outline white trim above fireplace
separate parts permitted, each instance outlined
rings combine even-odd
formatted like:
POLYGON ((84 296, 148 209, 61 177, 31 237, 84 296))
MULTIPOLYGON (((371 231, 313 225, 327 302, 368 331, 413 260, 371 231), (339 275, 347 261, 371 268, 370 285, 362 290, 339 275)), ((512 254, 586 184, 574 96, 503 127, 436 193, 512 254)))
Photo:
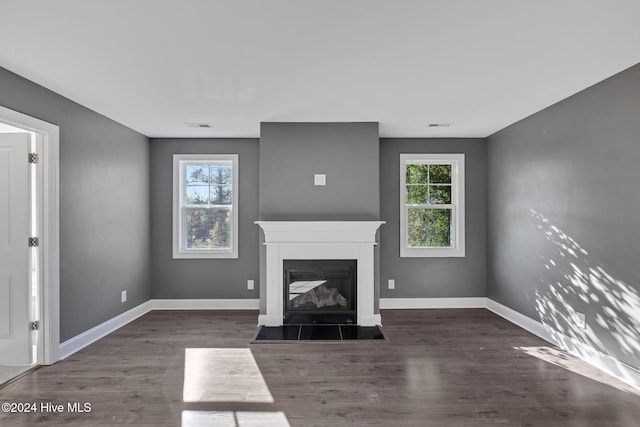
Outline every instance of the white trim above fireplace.
POLYGON ((266 295, 262 296, 266 303, 266 313, 258 316, 258 324, 268 326, 279 326, 283 324, 283 261, 298 259, 346 259, 357 260, 357 294, 356 323, 361 326, 372 326, 381 324, 380 314, 374 314, 374 251, 376 231, 385 222, 379 221, 255 221, 264 230, 266 250, 266 295))

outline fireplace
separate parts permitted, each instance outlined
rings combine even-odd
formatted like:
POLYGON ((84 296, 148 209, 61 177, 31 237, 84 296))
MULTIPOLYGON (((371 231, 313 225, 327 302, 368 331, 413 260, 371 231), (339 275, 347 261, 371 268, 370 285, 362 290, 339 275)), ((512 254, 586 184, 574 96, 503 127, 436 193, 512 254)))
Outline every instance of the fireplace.
POLYGON ((283 260, 284 278, 283 300, 284 314, 284 324, 356 324, 356 282, 357 260, 283 260))
MULTIPOLYGON (((293 323, 293 317, 300 311, 315 311, 316 323, 326 323, 327 317, 322 312, 338 312, 344 314, 349 313, 352 322, 360 326, 373 326, 381 324, 380 316, 374 310, 375 278, 374 247, 376 243, 376 231, 385 222, 377 221, 256 221, 264 232, 266 251, 265 269, 266 283, 261 289, 261 301, 262 311, 258 318, 258 324, 268 326, 280 326, 293 323), (342 282, 347 282, 344 265, 337 268, 338 272, 329 279, 322 273, 306 274, 315 261, 327 262, 335 261, 334 267, 345 261, 353 263, 353 278, 355 285, 350 292, 342 282), (304 286, 309 287, 326 285, 317 291, 326 294, 334 294, 323 296, 329 299, 333 297, 339 303, 330 308, 309 306, 307 300, 317 300, 323 295, 309 295, 296 301, 302 305, 293 308, 290 301, 304 294, 304 286), (326 283, 297 283, 298 292, 292 299, 289 287, 285 288, 287 281, 285 261, 295 261, 301 264, 294 264, 294 282, 319 282, 326 279, 326 283), (345 302, 335 294, 338 293, 348 301, 345 309, 341 305, 345 302)), ((334 321, 328 316, 329 323, 334 321)))

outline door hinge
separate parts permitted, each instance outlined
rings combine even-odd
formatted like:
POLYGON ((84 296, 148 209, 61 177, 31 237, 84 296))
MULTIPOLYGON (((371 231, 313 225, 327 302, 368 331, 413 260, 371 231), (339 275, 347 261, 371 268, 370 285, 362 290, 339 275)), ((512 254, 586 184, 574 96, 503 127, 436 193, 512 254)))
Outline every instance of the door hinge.
POLYGON ((33 331, 39 330, 39 321, 34 321, 30 322, 30 329, 33 331))
POLYGON ((36 153, 28 153, 28 163, 33 164, 37 164, 39 161, 39 155, 36 153))
POLYGON ((37 237, 30 237, 28 240, 28 246, 31 247, 38 247, 39 245, 39 238, 37 237))

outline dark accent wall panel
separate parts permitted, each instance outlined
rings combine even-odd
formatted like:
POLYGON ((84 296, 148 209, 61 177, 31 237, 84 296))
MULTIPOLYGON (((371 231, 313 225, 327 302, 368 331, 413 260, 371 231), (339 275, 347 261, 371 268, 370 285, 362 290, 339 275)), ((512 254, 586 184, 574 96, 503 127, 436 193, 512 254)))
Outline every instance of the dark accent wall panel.
POLYGON ((269 123, 261 123, 260 154, 260 220, 379 220, 378 123, 269 123), (326 186, 314 186, 314 174, 326 174, 326 186))
POLYGON ((488 137, 488 293, 489 297, 564 334, 596 348, 636 367, 640 367, 640 217, 640 65, 637 65, 488 137), (574 312, 586 314, 587 329, 578 328, 574 312))
POLYGON ((259 297, 258 283, 259 277, 259 227, 253 223, 258 220, 259 178, 259 144, 257 139, 151 139, 151 259, 152 297, 163 299, 254 299, 259 297), (239 204, 238 208, 239 232, 239 259, 172 259, 173 174, 173 154, 238 154, 239 162, 239 204), (247 290, 247 279, 253 279, 256 283, 254 291, 247 290))
POLYGON ((149 269, 149 155, 148 138, 74 102, 0 67, 0 105, 57 125, 60 129, 60 331, 61 342, 67 340, 148 300, 150 296, 149 269), (120 292, 127 289, 128 302, 120 303, 120 292))
POLYGON ((380 230, 380 298, 430 298, 453 297, 482 297, 486 295, 485 250, 486 146, 484 139, 453 139, 385 138, 380 140, 380 207, 381 219, 387 222, 380 230), (400 153, 465 153, 465 176, 466 256, 462 258, 400 258, 400 153), (387 284, 389 279, 395 279, 395 290, 389 290, 387 284))

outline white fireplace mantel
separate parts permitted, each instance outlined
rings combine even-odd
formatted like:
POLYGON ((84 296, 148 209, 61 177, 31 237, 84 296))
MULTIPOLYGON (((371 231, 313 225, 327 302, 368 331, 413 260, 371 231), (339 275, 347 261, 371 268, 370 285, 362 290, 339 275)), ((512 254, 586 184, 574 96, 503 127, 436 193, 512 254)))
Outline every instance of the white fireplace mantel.
POLYGON ((374 250, 376 231, 385 222, 379 221, 255 221, 264 230, 266 250, 266 295, 262 295, 266 303, 266 313, 259 316, 258 324, 268 326, 279 326, 283 324, 284 301, 283 260, 320 259, 348 259, 357 261, 357 288, 356 323, 361 326, 372 326, 381 324, 380 314, 374 314, 374 250))

